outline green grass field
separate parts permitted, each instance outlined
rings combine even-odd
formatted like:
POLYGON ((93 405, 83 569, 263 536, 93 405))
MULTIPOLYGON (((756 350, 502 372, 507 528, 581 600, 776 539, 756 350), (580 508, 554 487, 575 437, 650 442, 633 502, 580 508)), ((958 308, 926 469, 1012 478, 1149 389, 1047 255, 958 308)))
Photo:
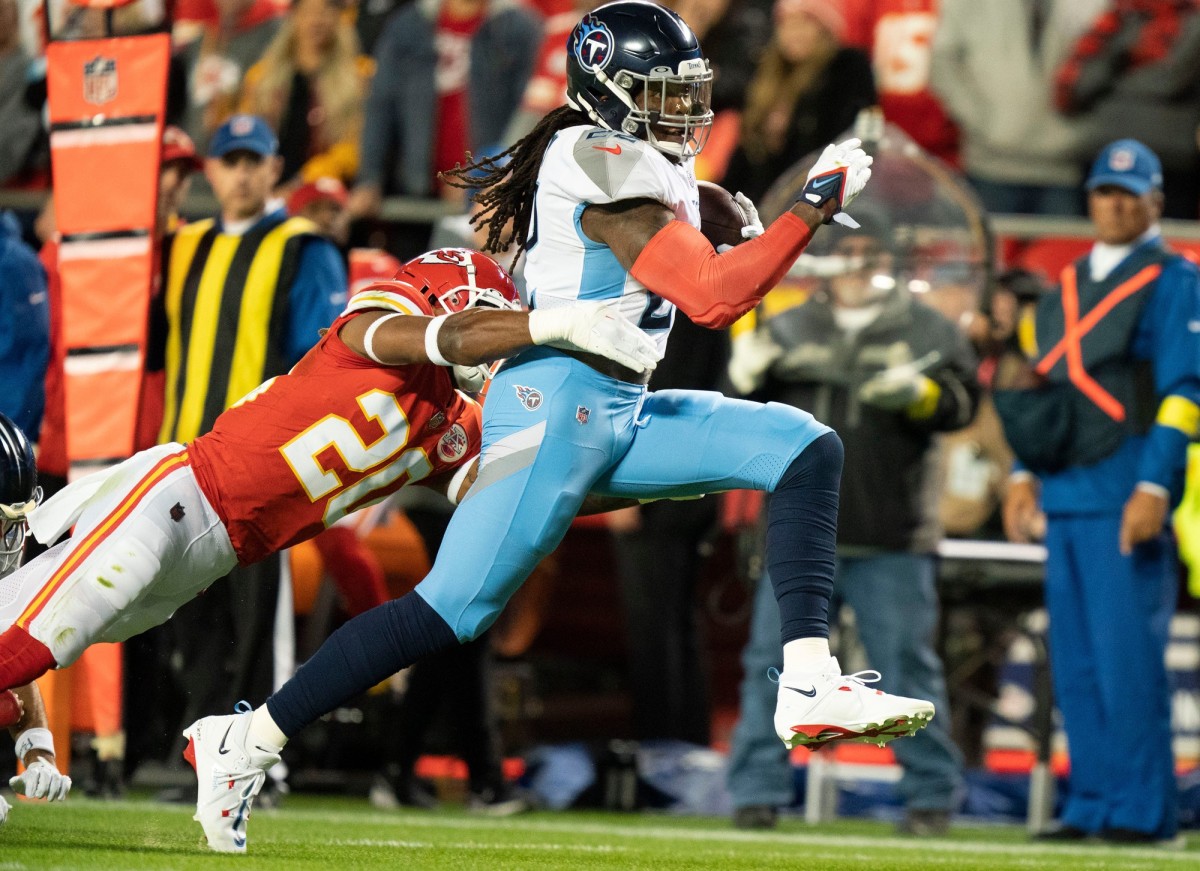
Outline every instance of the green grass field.
POLYGON ((502 871, 509 869, 680 869, 776 869, 836 871, 906 869, 960 869, 998 871, 1009 869, 1200 869, 1200 834, 1193 833, 1190 849, 1180 852, 1139 848, 1033 845, 1018 827, 959 827, 946 839, 922 840, 897 837, 886 824, 847 820, 815 828, 788 818, 776 832, 738 832, 726 820, 587 812, 537 813, 505 820, 482 819, 459 812, 381 812, 356 799, 292 795, 278 812, 256 811, 249 824, 250 852, 239 857, 209 853, 187 807, 139 801, 104 803, 73 798, 64 805, 18 805, 0 832, 0 871, 70 869, 85 871, 218 868, 267 869, 440 869, 502 871))

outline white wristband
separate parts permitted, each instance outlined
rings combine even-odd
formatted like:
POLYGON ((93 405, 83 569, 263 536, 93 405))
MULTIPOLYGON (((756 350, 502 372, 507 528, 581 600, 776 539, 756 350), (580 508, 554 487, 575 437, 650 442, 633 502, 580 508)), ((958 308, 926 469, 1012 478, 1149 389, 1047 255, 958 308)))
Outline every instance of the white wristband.
POLYGON ((466 478, 475 462, 471 461, 463 464, 453 475, 447 487, 447 497, 453 505, 458 505, 458 494, 462 484, 466 478))
POLYGON ((443 357, 438 347, 437 336, 442 324, 449 316, 444 314, 433 318, 426 329, 425 336, 425 349, 427 356, 432 363, 442 366, 449 366, 454 365, 443 357))
POLYGON ((1135 487, 1135 491, 1144 492, 1158 497, 1168 502, 1170 501, 1170 493, 1169 489, 1159 484, 1148 481, 1139 481, 1135 487))
POLYGON ((368 328, 364 336, 363 341, 364 350, 367 356, 373 361, 382 365, 388 365, 378 357, 373 348, 373 341, 375 333, 381 325, 390 319, 403 316, 401 313, 389 313, 375 320, 368 328))
POLYGON ((23 762, 26 754, 33 750, 40 750, 54 754, 53 736, 49 729, 39 727, 25 730, 15 741, 15 754, 18 760, 23 762))

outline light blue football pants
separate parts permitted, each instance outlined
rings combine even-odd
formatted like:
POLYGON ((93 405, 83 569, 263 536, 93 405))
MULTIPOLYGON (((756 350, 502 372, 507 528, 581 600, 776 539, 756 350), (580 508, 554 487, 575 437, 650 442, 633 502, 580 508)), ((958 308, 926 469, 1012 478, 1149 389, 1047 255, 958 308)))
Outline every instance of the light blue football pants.
POLYGON ((433 568, 415 591, 447 622, 461 642, 471 640, 487 629, 537 564, 558 546, 587 494, 645 498, 695 495, 735 489, 773 490, 788 467, 812 441, 831 430, 803 411, 787 405, 729 399, 716 392, 672 390, 656 392, 611 378, 554 349, 536 348, 507 363, 492 381, 484 409, 482 462, 479 477, 452 519, 433 568))

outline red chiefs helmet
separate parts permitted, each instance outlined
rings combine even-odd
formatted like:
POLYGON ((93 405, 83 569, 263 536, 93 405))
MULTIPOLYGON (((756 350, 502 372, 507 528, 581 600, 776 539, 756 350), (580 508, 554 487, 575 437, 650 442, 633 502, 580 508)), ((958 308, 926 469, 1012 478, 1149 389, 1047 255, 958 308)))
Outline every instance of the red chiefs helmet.
POLYGON ((440 248, 421 255, 407 262, 394 278, 415 288, 432 309, 431 313, 452 313, 475 307, 520 310, 521 306, 516 288, 510 276, 501 265, 483 253, 463 248, 440 248))

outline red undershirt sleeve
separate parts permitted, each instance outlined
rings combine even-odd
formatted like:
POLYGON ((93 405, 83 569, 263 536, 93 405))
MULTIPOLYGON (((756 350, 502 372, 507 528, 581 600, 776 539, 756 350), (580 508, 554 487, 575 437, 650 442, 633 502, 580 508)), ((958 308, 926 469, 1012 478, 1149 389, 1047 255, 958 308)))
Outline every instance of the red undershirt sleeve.
POLYGON ((805 222, 788 211, 778 219, 761 235, 718 255, 701 231, 682 221, 672 221, 652 237, 631 268, 630 274, 650 290, 673 303, 696 323, 709 328, 727 327, 758 304, 766 293, 776 286, 806 246, 813 233, 805 222))

